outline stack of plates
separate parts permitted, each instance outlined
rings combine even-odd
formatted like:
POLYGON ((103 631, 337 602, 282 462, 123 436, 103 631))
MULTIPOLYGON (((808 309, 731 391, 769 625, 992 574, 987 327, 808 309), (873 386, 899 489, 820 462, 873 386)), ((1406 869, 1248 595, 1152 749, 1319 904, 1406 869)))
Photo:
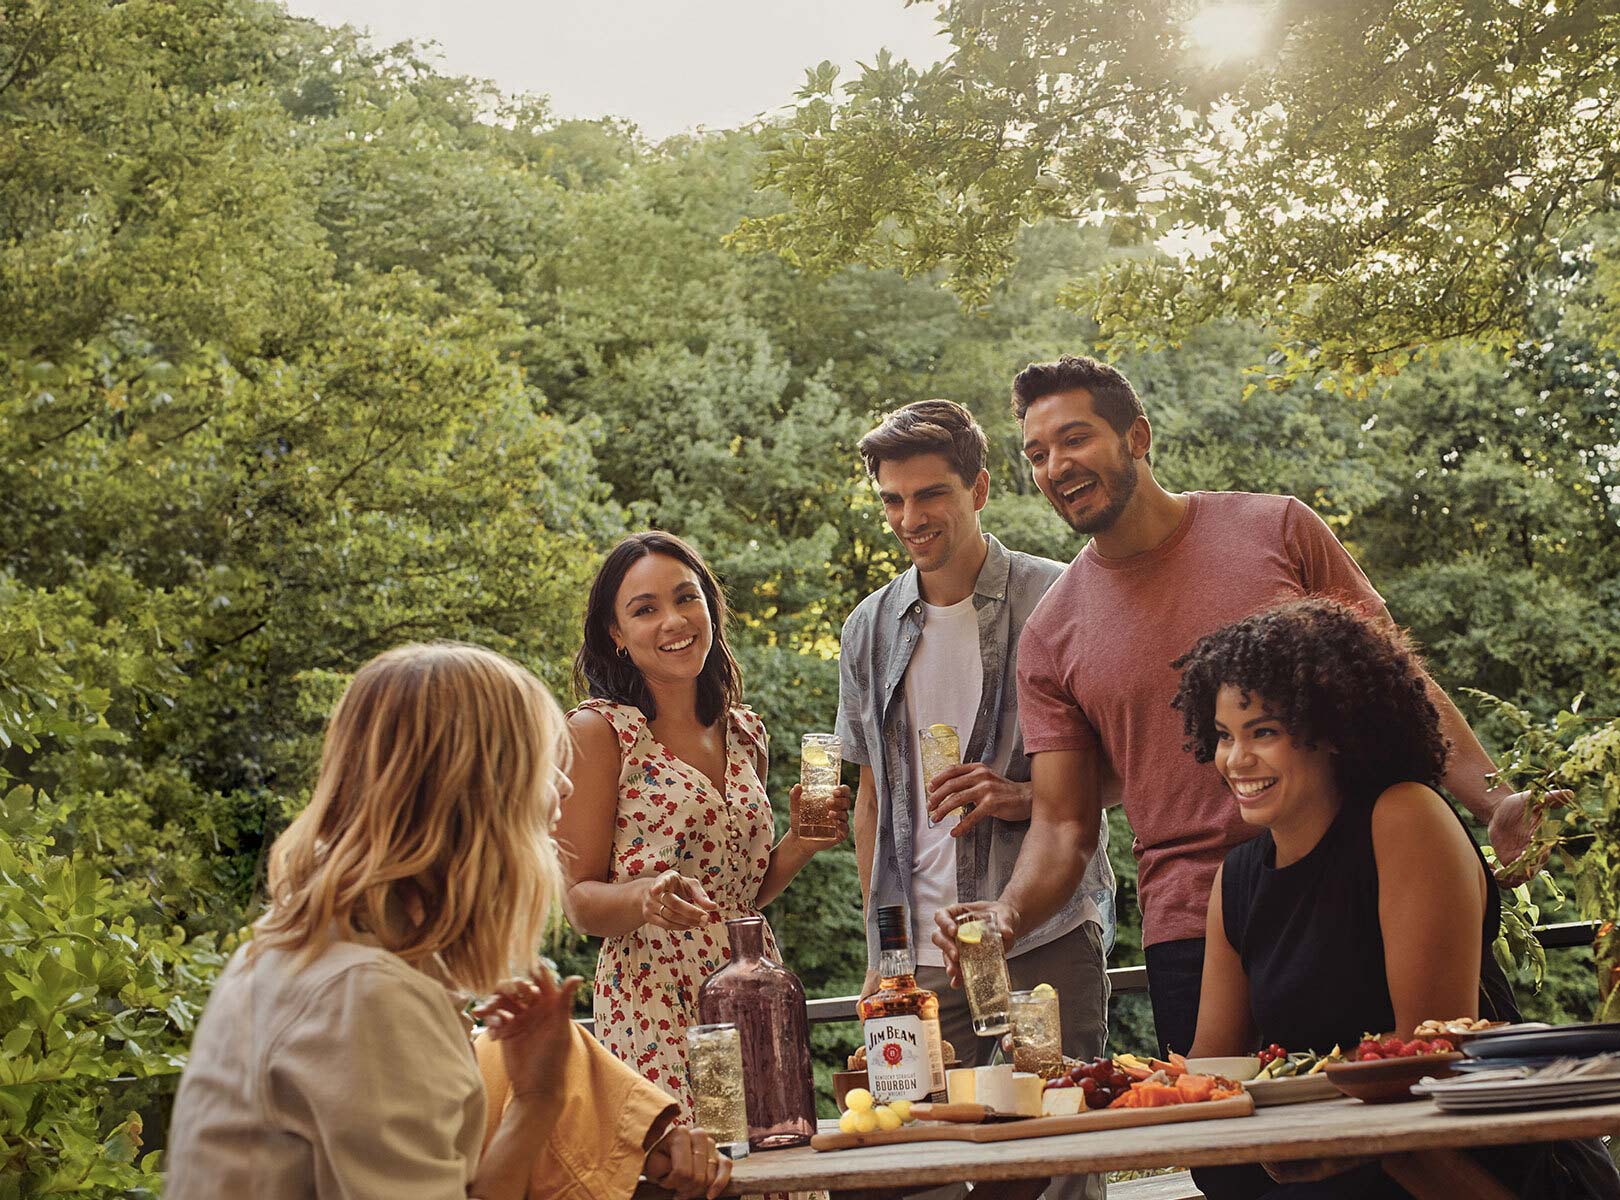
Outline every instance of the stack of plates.
POLYGON ((1498 1109, 1532 1109, 1620 1101, 1620 1054, 1608 1054, 1589 1059, 1563 1058, 1541 1067, 1518 1064, 1473 1072, 1446 1080, 1425 1079, 1412 1087, 1414 1094, 1431 1096, 1443 1111, 1480 1111, 1498 1109))
POLYGON ((1465 1055, 1479 1059, 1518 1059, 1586 1057, 1620 1052, 1620 1023, 1560 1026, 1516 1025, 1482 1032, 1463 1042, 1460 1048, 1465 1055))

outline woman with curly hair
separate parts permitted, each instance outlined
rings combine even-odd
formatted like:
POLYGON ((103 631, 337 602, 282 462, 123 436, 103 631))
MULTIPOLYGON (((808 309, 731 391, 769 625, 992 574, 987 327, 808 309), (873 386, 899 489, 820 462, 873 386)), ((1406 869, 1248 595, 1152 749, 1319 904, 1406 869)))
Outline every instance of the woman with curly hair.
MULTIPOLYGON (((1354 1045, 1368 1032, 1411 1031, 1425 1019, 1463 1016, 1518 1020, 1510 988, 1491 950, 1499 932, 1500 902, 1479 849, 1447 801, 1436 791, 1449 753, 1419 662, 1398 631, 1332 601, 1308 600, 1284 605, 1210 633, 1174 664, 1183 674, 1174 705, 1182 714, 1188 748, 1200 762, 1213 762, 1245 820, 1262 832, 1229 852, 1212 885, 1195 1056, 1245 1055, 1272 1042, 1298 1050, 1354 1045)), ((1511 1185, 1531 1181, 1537 1196, 1620 1195, 1613 1167, 1589 1157, 1590 1147, 1565 1144, 1478 1152, 1482 1164, 1511 1185)), ((1373 1163, 1343 1171, 1341 1162, 1268 1170, 1299 1181, 1279 1188, 1262 1183, 1252 1194, 1276 1197, 1405 1197, 1409 1194, 1373 1163)))

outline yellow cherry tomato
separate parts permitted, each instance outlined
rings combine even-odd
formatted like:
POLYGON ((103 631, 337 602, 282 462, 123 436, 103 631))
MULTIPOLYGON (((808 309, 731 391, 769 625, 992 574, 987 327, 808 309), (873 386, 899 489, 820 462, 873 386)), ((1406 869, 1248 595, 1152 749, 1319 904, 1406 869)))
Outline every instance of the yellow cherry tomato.
POLYGON ((888 1106, 879 1106, 874 1111, 878 1129, 887 1131, 899 1128, 903 1123, 902 1119, 888 1106))
POLYGON ((909 1124, 913 1119, 911 1112, 911 1101, 903 1099, 898 1099, 889 1102, 888 1108, 904 1123, 909 1124))
POLYGON ((875 1111, 868 1109, 854 1113, 854 1127, 856 1132, 865 1133, 875 1131, 878 1126, 878 1119, 875 1111))
POLYGON ((855 1118, 857 1114, 852 1111, 846 1110, 841 1115, 839 1121, 839 1127, 842 1132, 849 1133, 856 1132, 855 1118))
POLYGON ((855 1112, 870 1111, 874 1106, 874 1098, 868 1089, 858 1087, 849 1090, 846 1094, 845 1103, 848 1110, 855 1112))

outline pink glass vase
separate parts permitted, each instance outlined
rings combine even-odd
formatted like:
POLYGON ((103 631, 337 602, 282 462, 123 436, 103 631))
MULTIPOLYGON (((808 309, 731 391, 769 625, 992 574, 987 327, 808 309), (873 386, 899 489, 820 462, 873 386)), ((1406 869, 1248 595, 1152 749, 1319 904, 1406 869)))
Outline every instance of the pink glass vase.
POLYGON ((816 1128, 814 1088, 805 993, 795 974, 764 956, 764 918, 756 916, 727 921, 732 960, 703 983, 697 996, 700 1019, 704 1024, 733 1023, 740 1033, 750 1145, 758 1151, 807 1144, 816 1128))

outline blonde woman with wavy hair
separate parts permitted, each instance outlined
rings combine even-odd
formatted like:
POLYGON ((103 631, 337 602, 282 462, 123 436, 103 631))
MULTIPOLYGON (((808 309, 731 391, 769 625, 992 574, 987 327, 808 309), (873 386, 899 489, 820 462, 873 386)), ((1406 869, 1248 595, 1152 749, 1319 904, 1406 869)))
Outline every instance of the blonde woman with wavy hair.
MULTIPOLYGON (((579 978, 561 981, 534 956, 561 877, 550 832, 558 807, 565 728, 559 707, 537 678, 497 653, 465 644, 437 643, 389 650, 360 668, 332 714, 312 801, 271 849, 268 909, 221 976, 199 1025, 173 1112, 168 1200, 237 1195, 263 1200, 297 1197, 515 1200, 528 1192, 537 1159, 561 1117, 563 1084, 581 1055, 569 1014, 579 978), (485 1095, 464 1016, 474 994, 490 997, 473 1010, 499 1045, 512 1092, 503 1118, 484 1149, 485 1095)), ((701 1134, 682 1130, 682 1165, 666 1181, 685 1195, 706 1192, 717 1176, 713 1153, 700 1164, 701 1134)))

